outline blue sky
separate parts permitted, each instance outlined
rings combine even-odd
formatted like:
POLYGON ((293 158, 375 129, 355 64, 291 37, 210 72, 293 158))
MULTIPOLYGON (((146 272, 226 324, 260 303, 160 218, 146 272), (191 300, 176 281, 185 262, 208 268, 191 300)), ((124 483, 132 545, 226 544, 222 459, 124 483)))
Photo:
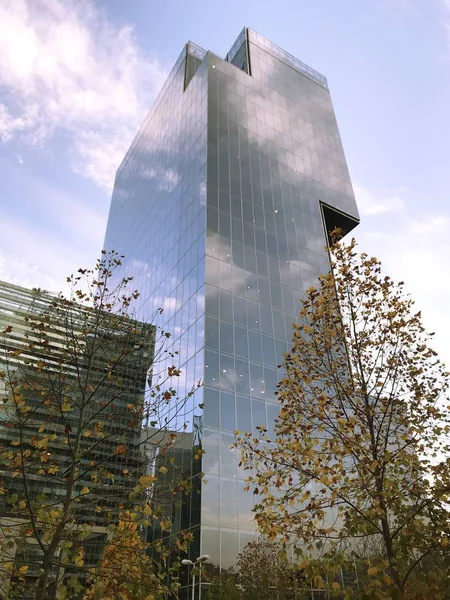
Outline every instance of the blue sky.
POLYGON ((436 331, 436 347, 450 364, 448 304, 450 297, 450 207, 450 0, 314 0, 230 0, 226 3, 206 1, 102 0, 0 0, 0 279, 56 290, 62 288, 65 276, 78 267, 92 264, 102 245, 114 172, 186 39, 223 56, 246 24, 327 76, 363 221, 355 234, 363 249, 378 256, 392 277, 405 280, 429 328, 436 331))

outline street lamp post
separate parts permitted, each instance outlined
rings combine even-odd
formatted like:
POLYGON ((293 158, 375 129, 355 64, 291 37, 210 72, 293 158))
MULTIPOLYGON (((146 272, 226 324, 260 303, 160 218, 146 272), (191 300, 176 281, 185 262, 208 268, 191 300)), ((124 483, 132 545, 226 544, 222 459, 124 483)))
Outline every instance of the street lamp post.
MULTIPOLYGON (((202 555, 194 561, 187 559, 182 560, 181 564, 183 565, 195 567, 197 564, 199 567, 199 593, 198 598, 201 600, 201 566, 203 562, 209 560, 209 555, 202 555)), ((195 600, 195 573, 193 570, 192 575, 192 600, 195 600)))

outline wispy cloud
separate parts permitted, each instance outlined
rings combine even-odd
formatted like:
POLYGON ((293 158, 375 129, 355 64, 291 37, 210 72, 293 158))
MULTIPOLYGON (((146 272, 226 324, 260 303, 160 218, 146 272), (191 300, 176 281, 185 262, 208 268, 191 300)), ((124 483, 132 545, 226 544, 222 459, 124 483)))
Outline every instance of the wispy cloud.
POLYGON ((446 39, 447 43, 445 51, 445 60, 448 61, 450 54, 450 0, 438 0, 445 16, 443 20, 443 25, 445 32, 446 39))
POLYGON ((404 209, 405 206, 403 196, 404 190, 401 188, 395 191, 382 192, 371 190, 355 184, 354 189, 360 213, 364 215, 373 215, 393 211, 398 211, 404 209))
POLYGON ((90 244, 84 249, 76 245, 69 245, 64 242, 53 237, 50 241, 46 232, 37 228, 31 228, 27 223, 17 219, 7 217, 0 220, 0 280, 5 280, 9 282, 28 287, 38 287, 56 292, 61 290, 64 285, 65 277, 84 264, 90 266, 98 250, 94 250, 90 244))
POLYGON ((0 221, 0 279, 30 287, 39 287, 57 292, 64 287, 66 277, 80 267, 92 266, 102 247, 106 214, 106 210, 101 210, 67 192, 58 189, 33 177, 29 183, 29 188, 33 190, 39 209, 28 214, 26 208, 20 216, 3 211, 0 221), (41 220, 38 215, 44 216, 41 220))
POLYGON ((450 227, 450 218, 445 215, 426 215, 421 219, 410 219, 407 223, 407 230, 411 235, 422 238, 426 238, 431 236, 437 240, 441 237, 447 240, 450 227))
POLYGON ((2 88, 2 99, 0 103, 0 139, 6 142, 18 138, 34 145, 44 145, 59 131, 65 134, 73 152, 73 169, 106 188, 111 189, 115 170, 166 75, 165 69, 156 58, 146 56, 138 46, 131 27, 112 25, 90 0, 0 0, 0 84, 2 88))
POLYGON ((417 18, 421 16, 425 3, 421 0, 378 0, 379 7, 387 14, 391 16, 396 13, 404 17, 410 17, 417 18))
POLYGON ((418 215, 407 201, 408 191, 401 191, 399 197, 402 202, 393 202, 394 196, 378 194, 359 188, 356 192, 362 213, 365 199, 370 199, 365 208, 365 217, 354 232, 363 250, 380 258, 386 271, 396 280, 404 280, 408 291, 416 302, 417 310, 422 310, 425 325, 431 331, 436 331, 435 346, 443 360, 450 366, 450 353, 448 347, 448 340, 450 336, 450 321, 443 317, 448 311, 447 307, 450 296, 450 279, 446 276, 450 254, 450 238, 448 234, 450 227, 450 219, 447 215, 431 213, 424 208, 418 215))

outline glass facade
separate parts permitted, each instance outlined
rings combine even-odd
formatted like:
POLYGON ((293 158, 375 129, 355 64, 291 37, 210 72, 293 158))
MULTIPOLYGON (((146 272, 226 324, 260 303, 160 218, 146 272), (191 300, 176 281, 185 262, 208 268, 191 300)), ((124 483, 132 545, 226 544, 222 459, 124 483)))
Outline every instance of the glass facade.
POLYGON ((125 253, 123 274, 134 274, 137 288, 141 291, 139 319, 152 319, 158 307, 165 309, 156 322, 172 334, 171 343, 184 374, 178 386, 181 398, 200 377, 205 384, 188 401, 181 417, 191 429, 201 416, 201 445, 204 451, 202 466, 207 482, 201 489, 201 510, 191 514, 189 524, 199 535, 192 555, 209 554, 213 563, 225 569, 235 564, 236 555, 256 535, 251 512, 254 498, 243 490, 245 473, 239 469, 237 453, 231 450, 235 430, 249 431, 262 424, 270 428, 278 413, 274 392, 281 374, 278 367, 291 342, 291 326, 299 311, 301 295, 329 265, 325 249, 327 232, 335 223, 350 229, 358 222, 358 214, 326 79, 255 32, 244 28, 225 60, 188 42, 117 173, 104 247, 125 253))

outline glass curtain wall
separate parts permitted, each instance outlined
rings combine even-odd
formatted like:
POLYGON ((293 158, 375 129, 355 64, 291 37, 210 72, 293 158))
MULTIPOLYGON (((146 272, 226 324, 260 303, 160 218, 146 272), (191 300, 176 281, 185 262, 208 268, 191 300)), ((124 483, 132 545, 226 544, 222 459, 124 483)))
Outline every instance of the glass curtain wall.
POLYGON ((354 226, 359 218, 326 78, 251 30, 243 29, 225 60, 188 42, 119 169, 113 195, 105 245, 126 255, 121 275, 135 274, 135 285, 141 292, 138 319, 154 321, 172 334, 171 343, 184 374, 178 384, 180 398, 202 377, 204 384, 184 406, 177 423, 186 423, 205 452, 202 467, 207 483, 201 487, 201 512, 193 501, 181 527, 200 527, 201 535, 191 549, 191 558, 208 553, 211 563, 224 569, 234 565, 238 552, 256 535, 252 517, 253 496, 244 491, 245 473, 238 468, 238 454, 231 450, 235 430, 254 431, 259 424, 271 428, 278 413, 274 392, 281 375, 280 364, 291 343, 292 323, 296 320, 303 292, 315 282, 318 275, 329 269, 323 213, 340 215, 354 226), (198 404, 205 402, 203 416, 198 404), (161 306, 163 314, 154 313, 161 306))
MULTIPOLYGON (((179 406, 175 408, 168 424, 159 424, 175 432, 194 432, 197 440, 203 390, 199 389, 186 400, 187 394, 203 376, 205 257, 207 126, 207 62, 202 62, 205 52, 189 42, 181 54, 117 172, 104 246, 109 250, 113 249, 125 255, 119 276, 134 276, 133 286, 142 294, 138 300, 138 318, 158 325, 171 336, 165 347, 168 352, 175 353, 175 358, 168 357, 154 366, 153 379, 173 364, 182 370, 181 377, 174 377, 170 384, 177 389, 180 400, 179 406)), ((180 529, 199 528, 199 500, 179 508, 181 515, 174 516, 174 521, 180 523, 180 529)), ((199 468, 192 463, 193 474, 198 474, 199 468)), ((198 552, 199 535, 193 551, 198 552)))
POLYGON ((278 413, 274 392, 282 373, 279 366, 291 344, 292 324, 298 315, 303 292, 314 283, 319 274, 329 270, 321 203, 325 203, 357 219, 358 215, 344 155, 325 78, 250 30, 244 30, 224 61, 210 54, 208 81, 208 139, 205 336, 205 407, 203 437, 204 456, 203 467, 207 481, 202 491, 202 552, 210 555, 214 563, 224 568, 233 567, 237 555, 256 533, 252 517, 253 496, 244 491, 246 474, 238 466, 239 454, 231 449, 235 430, 254 432, 259 425, 271 428, 278 413))

